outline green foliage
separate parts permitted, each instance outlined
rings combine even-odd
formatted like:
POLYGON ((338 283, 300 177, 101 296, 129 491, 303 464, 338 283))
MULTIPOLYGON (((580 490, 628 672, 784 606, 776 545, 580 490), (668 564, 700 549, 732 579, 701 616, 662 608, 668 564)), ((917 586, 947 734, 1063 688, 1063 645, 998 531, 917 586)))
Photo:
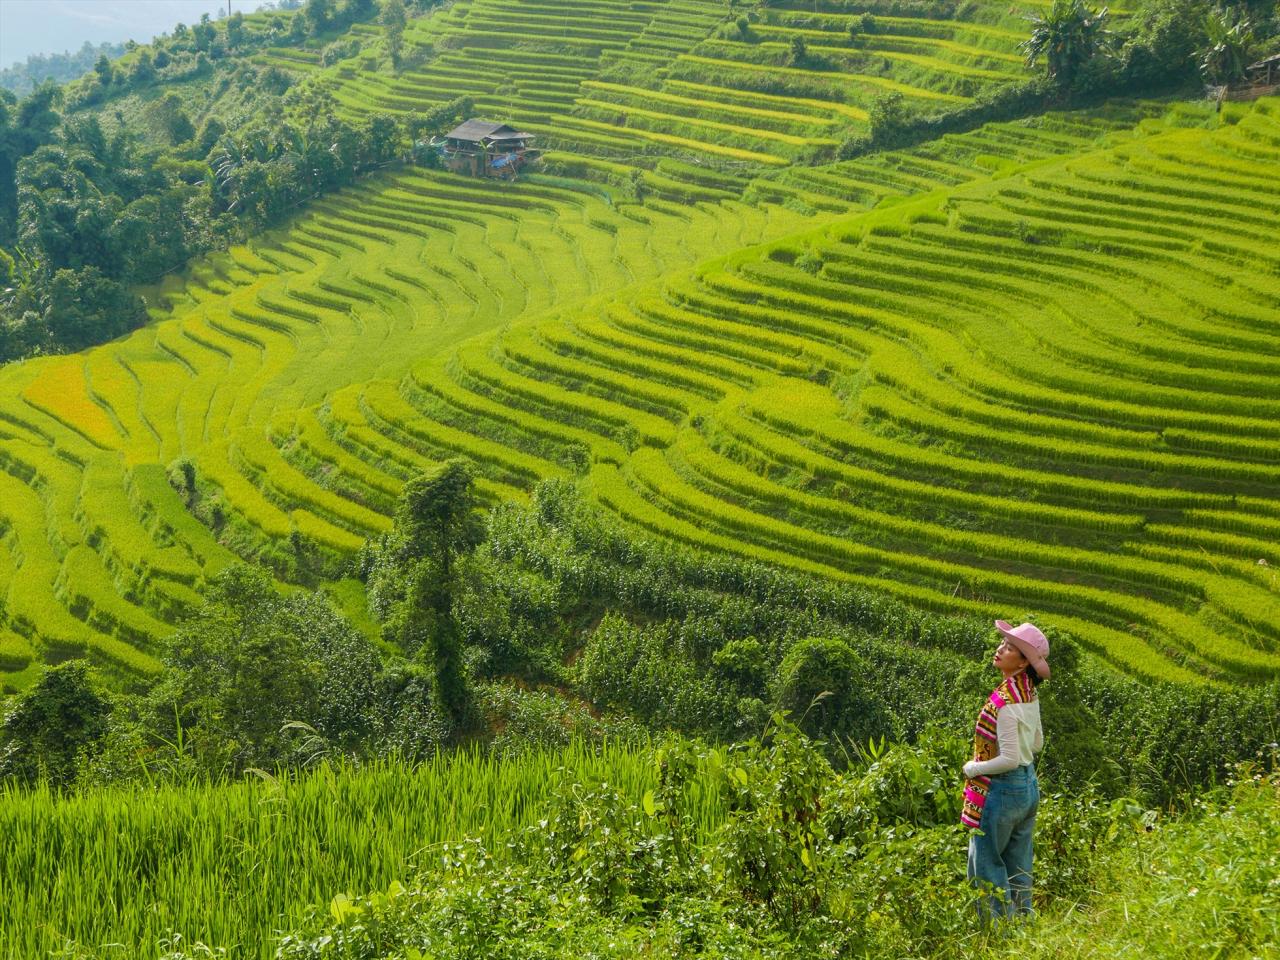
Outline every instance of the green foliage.
POLYGON ((413 141, 431 138, 442 134, 470 114, 474 107, 473 99, 466 97, 459 97, 432 108, 425 112, 411 114, 406 118, 405 125, 406 134, 413 141))
POLYGON ((334 0, 306 0, 302 13, 312 35, 317 35, 322 33, 330 27, 335 13, 335 7, 334 0))
POLYGON ((176 146, 193 139, 196 134, 195 127, 183 107, 181 98, 175 93, 169 92, 156 105, 156 116, 171 145, 176 146))
POLYGON ((713 855, 727 885, 749 905, 764 907, 783 927, 798 927, 822 911, 824 836, 821 827, 822 795, 833 774, 821 753, 812 749, 798 729, 778 715, 761 741, 749 741, 727 754, 722 771, 721 790, 725 800, 728 818, 713 855))
POLYGON ((476 545, 480 531, 475 512, 472 469, 462 460, 453 460, 444 464, 433 474, 414 477, 405 485, 396 519, 398 532, 404 539, 404 547, 410 559, 435 558, 446 581, 452 577, 454 557, 476 545))
POLYGON ((790 63, 794 66, 801 66, 808 60, 808 51, 806 42, 802 36, 798 34, 793 36, 790 42, 790 63))
POLYGON ((657 784, 652 758, 633 749, 579 743, 553 752, 533 749, 500 756, 479 750, 430 751, 417 762, 386 758, 355 764, 322 761, 294 777, 257 770, 235 781, 101 787, 70 794, 0 787, 0 830, 7 839, 0 874, 6 893, 6 922, 0 926, 0 955, 16 958, 48 957, 66 947, 65 956, 106 960, 120 949, 100 945, 125 942, 134 956, 156 958, 158 941, 178 933, 188 953, 198 957, 197 940, 246 960, 272 960, 279 932, 303 923, 309 904, 321 904, 326 918, 335 892, 380 889, 439 863, 442 846, 473 838, 498 851, 549 812, 559 791, 574 783, 605 781, 637 798, 657 784))
POLYGON ((463 661, 463 632, 454 607, 461 588, 459 560, 474 547, 482 532, 475 509, 472 470, 461 460, 450 460, 431 473, 417 475, 404 485, 397 512, 395 529, 365 553, 360 569, 368 584, 373 612, 385 622, 385 632, 406 656, 428 664, 434 678, 432 697, 457 728, 464 729, 474 721, 473 706, 463 661))
POLYGON ((368 642, 332 612, 322 595, 283 598, 263 571, 241 566, 230 569, 214 581, 205 607, 171 638, 165 658, 166 669, 149 695, 141 721, 176 753, 175 761, 205 775, 237 774, 247 768, 306 762, 318 750, 354 750, 377 733, 373 710, 384 705, 394 714, 401 707, 391 699, 375 704, 374 691, 379 679, 379 658, 368 642))
POLYGON ((239 11, 235 11, 225 22, 226 37, 228 46, 234 49, 243 45, 246 38, 244 15, 239 11))
MULTIPOLYGON (((1111 882, 1105 895, 1086 909, 1015 933, 1007 953, 1039 960, 1070 953, 1091 959, 1127 954, 1157 957, 1208 956, 1267 956, 1280 948, 1280 919, 1273 907, 1274 889, 1280 881, 1275 853, 1280 843, 1280 784, 1273 755, 1235 769, 1232 786, 1211 798, 1197 800, 1187 815, 1167 819, 1133 807, 1113 811, 1097 851, 1110 861, 1111 882)), ((1056 818, 1039 826, 1040 836, 1057 844, 1060 829, 1074 833, 1079 825, 1056 818)), ((1052 887, 1060 875, 1056 870, 1045 878, 1052 887)), ((1074 835, 1064 842, 1079 844, 1074 835)))
POLYGON ((1107 50, 1109 42, 1108 13, 1105 8, 1100 11, 1090 10, 1084 0, 1054 0, 1047 13, 1032 16, 1032 35, 1020 45, 1026 56, 1026 66, 1033 68, 1043 59, 1049 76, 1064 88, 1070 87, 1086 64, 1107 50))
POLYGON ((43 670, 35 684, 9 703, 0 725, 0 782, 30 785, 45 783, 57 789, 69 788, 76 782, 79 766, 86 755, 94 751, 106 733, 112 704, 96 681, 87 660, 71 660, 43 670))
POLYGON ((146 318, 141 301, 123 285, 92 265, 74 269, 58 269, 48 283, 46 305, 37 328, 32 330, 38 346, 68 349, 80 349, 94 343, 109 339, 142 325, 146 318))
POLYGON ((156 74, 153 55, 150 50, 143 49, 137 56, 129 72, 129 82, 135 85, 146 84, 155 79, 156 74))
MULTIPOLYGON (((1186 938, 1199 946, 1228 928, 1245 949, 1265 951, 1278 933, 1265 899, 1276 878, 1277 783, 1266 766, 1245 765, 1222 792, 1198 795, 1185 819, 1166 819, 1126 798, 1107 804, 1086 787, 1042 797, 1036 836, 1037 925, 990 939, 982 930, 963 871, 967 832, 955 823, 965 745, 957 736, 932 732, 916 747, 875 745, 841 774, 792 724, 776 717, 763 736, 725 751, 677 738, 650 752, 502 750, 502 760, 465 751, 431 758, 417 769, 386 761, 343 769, 324 764, 295 780, 255 776, 238 785, 163 787, 153 794, 99 789, 59 800, 44 792, 10 794, 0 806, 0 825, 18 839, 0 872, 23 924, 4 931, 25 955, 50 948, 50 930, 83 942, 153 942, 164 930, 186 930, 214 948, 236 943, 250 956, 291 958, 510 957, 630 956, 639 942, 676 957, 897 956, 903 942, 929 960, 979 956, 1056 955, 1096 923, 1110 952, 1186 938), (61 869, 75 881, 51 892, 38 886, 55 846, 40 840, 55 831, 61 869), (141 856, 161 866, 119 895, 117 882, 141 856), (116 911, 91 910, 106 888, 117 889, 116 911), (1212 902, 1172 908, 1192 888, 1212 902), (1126 911, 1143 925, 1133 933, 1117 920, 1126 911), (433 855, 407 863, 407 853, 431 845, 433 855), (163 917, 149 906, 159 899, 171 904, 163 917), (252 881, 256 897, 235 895, 252 881), (87 817, 104 829, 80 829, 87 817)), ((524 708, 508 703, 497 710, 517 723, 524 708)), ((554 710, 527 729, 553 727, 554 710)))
MULTIPOLYGON (((913 799, 870 786, 848 786, 793 727, 781 723, 764 739, 731 752, 709 751, 690 743, 666 743, 656 754, 658 782, 638 789, 603 781, 579 781, 563 791, 549 816, 503 851, 477 843, 450 845, 424 875, 362 897, 343 896, 313 911, 305 925, 281 940, 281 958, 465 957, 479 952, 488 957, 633 957, 638 946, 672 957, 750 957, 759 960, 799 956, 899 957, 904 942, 921 958, 1011 957, 1056 931, 1044 922, 993 936, 984 931, 963 871, 967 831, 945 821, 927 791, 936 790, 938 755, 883 755, 868 768, 845 775, 868 785, 887 779, 913 799), (824 811, 836 805, 856 825, 843 837, 828 836, 824 811), (577 891, 571 903, 562 896, 566 887, 577 891)), ((1109 899, 1119 865, 1128 884, 1146 873, 1131 862, 1133 828, 1154 820, 1127 802, 1106 806, 1085 795, 1043 798, 1037 848, 1038 905, 1048 922, 1137 909, 1146 898, 1135 890, 1124 905, 1109 899)), ((1238 821, 1263 828, 1252 849, 1263 851, 1275 817, 1274 781, 1235 796, 1248 808, 1238 821)), ((1265 910, 1238 910, 1249 946, 1260 945, 1273 923, 1265 910)), ((1275 860, 1264 854, 1232 876, 1249 878, 1251 892, 1275 876, 1275 860)), ((1108 921, 1114 952, 1129 941, 1123 922, 1108 921)), ((1214 888, 1215 905, 1232 901, 1233 891, 1226 882, 1214 888)), ((1165 929, 1160 942, 1177 942, 1177 932, 1165 929)), ((1200 831, 1205 848, 1213 846, 1212 831, 1200 831)), ((1134 940, 1146 951, 1154 940, 1134 940)))
POLYGON ((744 697, 762 698, 767 694, 768 670, 768 654, 761 642, 752 636, 730 640, 712 654, 711 663, 717 676, 732 686, 735 692, 744 697))
POLYGON ((643 744, 649 736, 644 728, 630 720, 611 716, 595 717, 586 703, 567 698, 549 690, 529 690, 507 683, 500 682, 478 686, 477 693, 480 707, 493 734, 486 747, 491 754, 504 759, 539 751, 558 751, 585 744, 610 745, 643 744))
POLYGON ((1154 0, 1141 6, 1135 17, 1133 29, 1121 52, 1125 74, 1130 84, 1142 90, 1187 82, 1196 77, 1198 69, 1197 56, 1205 46, 1204 25, 1209 13, 1207 3, 1181 0, 1154 0))
POLYGON ((869 111, 869 121, 872 137, 876 143, 888 147, 900 145, 906 140, 906 131, 912 119, 910 111, 900 93, 892 92, 876 98, 869 111))
POLYGON ((1057 93, 1056 86, 1044 77, 1027 83, 1008 84, 983 93, 970 102, 946 111, 931 113, 916 112, 894 92, 876 98, 869 108, 869 132, 851 137, 840 145, 838 152, 841 159, 849 159, 882 149, 900 148, 928 142, 949 134, 972 130, 988 123, 1024 118, 1043 111, 1057 93))
POLYGON ((384 0, 381 16, 381 21, 385 33, 389 57, 394 68, 399 69, 401 65, 403 46, 403 35, 407 20, 406 13, 403 0, 384 0))
POLYGON ((862 744, 887 732, 886 706, 868 695, 870 685, 866 679, 872 668, 839 639, 809 638, 798 642, 788 652, 779 669, 776 698, 779 707, 789 713, 809 737, 862 744))
POLYGON ((1226 8, 1218 8, 1206 14, 1204 30, 1207 42, 1200 54, 1199 65, 1201 73, 1208 82, 1221 85, 1228 85, 1243 78, 1257 48, 1257 40, 1254 23, 1244 13, 1226 8))
POLYGON ((878 833, 886 827, 903 826, 916 830, 950 826, 959 820, 962 794, 956 789, 955 770, 972 757, 971 744, 935 726, 921 736, 916 746, 878 741, 867 743, 860 754, 866 766, 856 766, 840 780, 829 796, 822 812, 823 826, 829 836, 841 842, 848 841, 861 848, 874 844, 878 833))

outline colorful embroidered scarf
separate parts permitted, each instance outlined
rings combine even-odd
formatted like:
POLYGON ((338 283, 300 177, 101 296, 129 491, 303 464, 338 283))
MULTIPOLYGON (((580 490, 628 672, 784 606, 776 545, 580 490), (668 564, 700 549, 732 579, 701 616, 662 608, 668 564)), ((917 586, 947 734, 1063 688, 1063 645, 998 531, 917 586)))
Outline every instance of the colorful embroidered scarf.
MULTIPOLYGON (((981 709, 976 722, 974 744, 974 761, 985 761, 993 759, 999 754, 997 727, 999 709, 1010 703, 1029 703, 1036 699, 1035 687, 1025 671, 1020 671, 997 686, 981 709)), ((983 808, 989 791, 990 777, 979 776, 965 781, 961 823, 974 830, 979 827, 983 808)))

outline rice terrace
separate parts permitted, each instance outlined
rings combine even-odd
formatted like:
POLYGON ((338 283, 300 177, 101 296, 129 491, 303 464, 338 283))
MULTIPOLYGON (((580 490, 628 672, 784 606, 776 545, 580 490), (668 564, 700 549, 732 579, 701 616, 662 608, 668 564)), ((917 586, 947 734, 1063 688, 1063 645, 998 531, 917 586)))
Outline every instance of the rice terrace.
MULTIPOLYGON (((28 837, 1 876, 28 922, 0 919, 0 954, 24 957, 177 957, 730 956, 864 956, 904 936, 925 957, 964 949, 956 915, 882 904, 852 947, 786 924, 809 909, 834 925, 863 914, 853 880, 842 898, 741 884, 791 945, 716 940, 732 923, 695 948, 669 921, 676 894, 649 890, 620 854, 600 868, 628 878, 531 953, 474 932, 509 922, 500 910, 452 945, 448 928, 519 830, 578 831, 556 875, 594 892, 592 818, 543 813, 556 778, 606 779, 672 847, 680 870, 705 847, 716 884, 736 882, 727 848, 751 787, 802 746, 760 732, 783 707, 811 739, 858 746, 821 755, 845 800, 881 736, 925 749, 913 771, 945 763, 930 722, 969 738, 994 620, 1030 621, 1073 656, 1044 689, 1098 726, 1096 752, 1157 773, 1083 779, 1168 817, 1168 882, 1195 859, 1173 783, 1178 737, 1217 737, 1177 789, 1207 788, 1271 743, 1272 769, 1253 778, 1274 789, 1280 656, 1280 105, 1280 15, 1274 3, 1190 4, 1125 0, 1102 13, 1074 0, 444 0, 307 0, 184 26, 54 89, 0 101, 7 159, 0 387, 0 677, 11 704, 30 702, 58 665, 81 663, 115 718, 164 717, 172 733, 124 735, 105 718, 58 783, 5 794, 7 827, 28 837), (430 674, 427 712, 355 742, 293 714, 273 718, 258 754, 243 731, 215 748, 202 732, 235 727, 226 711, 185 715, 173 665, 211 623, 209 601, 237 589, 321 606, 369 649, 370 677, 387 656, 430 674), (58 860, 32 839, 93 820, 140 838, 170 810, 201 810, 206 790, 219 827, 184 843, 219 858, 217 834, 249 838, 235 818, 278 800, 282 825, 328 822, 312 792, 384 809, 387 822, 434 824, 378 840, 356 818, 340 829, 379 847, 365 860, 315 846, 316 877, 291 887, 290 834, 253 833, 265 896, 206 911, 177 906, 188 883, 212 904, 223 882, 157 874, 96 918, 74 904, 99 887, 69 885, 46 910, 36 877, 58 860), (850 663, 908 654, 869 699, 904 697, 923 678, 958 678, 883 726, 817 718, 842 695, 826 681, 791 699, 802 645, 847 629, 850 663), (406 518, 422 481, 461 465, 470 483, 469 519, 451 517, 429 536, 468 536, 451 594, 450 544, 418 595, 385 572, 412 552, 406 518), (395 765, 424 716, 443 718, 417 793, 431 817, 395 798, 395 765), (57 332, 89 302, 92 282, 138 304, 136 320, 83 339, 57 332), (410 883, 419 848, 480 835, 492 852, 468 867, 464 848, 440 855, 463 889, 410 883), (121 213, 166 190, 179 200, 148 215, 183 223, 182 255, 158 254, 162 230, 121 213), (351 154, 349 166, 271 206, 282 177, 351 154), (1098 52, 1027 45, 1070 13, 1098 52), (92 259, 98 221, 108 242, 158 258, 135 270, 92 259), (405 924, 416 903, 428 918, 375 946, 360 917, 405 924), (724 747, 664 746, 652 771, 647 740, 671 729, 724 747), (432 798, 486 795, 496 822, 432 798), (142 771, 163 802, 125 800, 142 771), (517 748, 536 701, 550 716, 517 748), (610 745, 599 754, 569 735, 580 727, 610 745), (733 744, 755 737, 756 759, 732 760, 733 744), (484 758, 495 735, 517 767, 484 758), (438 749, 459 749, 458 787, 438 749), (124 199, 88 206, 110 180, 124 199), (394 610, 431 609, 420 630, 394 610), (1141 728, 1120 718, 1148 700, 1141 728)), ((1064 918, 1054 935, 1121 956, 1280 956, 1274 850, 1247 928, 1148 911, 1132 936, 1188 948, 1143 954, 1064 918)), ((1273 789, 1259 828, 1222 823, 1223 846, 1280 836, 1273 789)), ((796 876, 824 875, 815 832, 796 876)), ((1076 754, 1058 753, 1056 789, 1074 785, 1076 754)), ((245 698, 311 697, 281 681, 245 698)), ((1058 856, 1081 837, 1051 805, 1062 831, 1058 856)), ((1051 867, 1062 898, 1081 874, 1051 867)), ((550 924, 542 891, 523 907, 550 924)), ((1231 860, 1265 865, 1264 844, 1231 860)), ((1046 726, 1047 757, 1068 735, 1046 726)), ((217 861, 226 885, 242 861, 217 861)))

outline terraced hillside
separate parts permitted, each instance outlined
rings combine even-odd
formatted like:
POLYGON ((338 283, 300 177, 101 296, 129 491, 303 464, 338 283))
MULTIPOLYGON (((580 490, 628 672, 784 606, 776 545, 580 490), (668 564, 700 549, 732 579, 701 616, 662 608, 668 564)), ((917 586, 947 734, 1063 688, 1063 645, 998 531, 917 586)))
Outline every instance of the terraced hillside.
POLYGON ((613 206, 595 194, 540 185, 497 190, 464 178, 408 172, 374 181, 317 206, 287 232, 207 262, 189 283, 167 293, 171 306, 160 321, 122 341, 82 354, 5 366, 0 394, 0 586, 4 596, 0 664, 18 684, 32 663, 87 651, 123 675, 153 669, 157 641, 197 602, 200 585, 235 558, 222 539, 285 570, 304 551, 343 556, 389 525, 387 516, 404 476, 431 463, 433 451, 461 445, 477 457, 504 465, 480 486, 491 499, 518 495, 544 467, 515 451, 422 421, 397 431, 395 397, 356 396, 337 388, 383 376, 395 383, 417 359, 521 316, 647 280, 692 262, 707 248, 729 249, 795 228, 804 218, 790 210, 728 202, 673 215, 632 205, 613 206), (165 466, 180 455, 191 458, 198 481, 215 485, 228 521, 213 531, 198 522, 165 477, 165 466), (297 414, 327 400, 324 412, 297 414))
MULTIPOLYGON (((871 586, 933 608, 995 614, 1013 604, 1039 612, 1131 670, 1175 679, 1272 677, 1280 661, 1275 649, 1277 481, 1275 260, 1262 238, 1276 211, 1266 172, 1280 142, 1275 103, 1266 103, 1211 137, 1198 130, 1168 130, 1068 162, 1031 161, 1016 175, 962 186, 705 266, 692 274, 469 341, 450 356, 422 362, 399 386, 396 418, 408 424, 416 416, 513 446, 544 463, 543 475, 586 445, 595 494, 624 517, 659 534, 871 586)), ((994 128, 949 145, 952 162, 993 142, 1070 136, 1060 129, 994 128)), ((898 162, 940 162, 934 145, 898 162)), ((384 404, 390 383, 361 388, 384 404)))
MULTIPOLYGON (((833 3, 767 7, 748 15, 705 0, 638 0, 621 5, 614 0, 534 0, 462 0, 413 24, 406 35, 407 57, 418 64, 398 74, 378 74, 370 51, 320 70, 318 54, 285 49, 263 53, 262 59, 300 74, 332 94, 340 110, 357 117, 374 111, 413 112, 463 96, 472 98, 479 112, 508 120, 539 135, 552 166, 599 178, 639 177, 648 190, 676 199, 715 199, 738 191, 748 178, 771 168, 832 159, 840 142, 867 130, 868 110, 877 97, 898 92, 909 106, 929 113, 962 104, 985 91, 1026 78, 1016 46, 1027 30, 1021 13, 993 0, 970 4, 964 20, 866 16, 833 3), (791 43, 802 38, 807 54, 796 61, 791 43)), ((372 44, 377 30, 360 28, 372 44)))
MULTIPOLYGON (((1263 239, 1278 210, 1269 170, 1280 147, 1280 111, 1272 100, 1215 135, 1176 130, 1065 163, 1033 164, 1016 176, 965 186, 714 263, 647 294, 558 321, 515 328, 488 343, 486 362, 506 372, 486 389, 518 397, 527 379, 603 398, 580 422, 630 423, 644 444, 616 467, 601 464, 592 474, 597 495, 626 518, 663 535, 876 587, 933 608, 993 614, 1012 605, 1037 611, 1133 671, 1185 680, 1206 675, 1241 679, 1273 676, 1280 664, 1276 575, 1280 480, 1275 253, 1263 239), (625 356, 648 372, 642 385, 618 373, 625 356)), ((442 368, 426 365, 414 377, 432 381, 442 368)))
POLYGON ((685 0, 607 6, 617 16, 569 19, 563 8, 471 0, 412 24, 415 41, 434 54, 400 76, 369 72, 358 59, 321 69, 298 50, 265 53, 330 89, 345 110, 421 109, 465 93, 555 140, 562 174, 497 185, 419 169, 383 175, 314 206, 292 226, 206 263, 159 294, 151 327, 103 348, 0 369, 0 668, 9 687, 22 686, 38 663, 87 652, 123 679, 155 669, 159 639, 197 602, 205 582, 239 555, 267 561, 286 579, 305 569, 336 575, 366 537, 384 530, 405 478, 453 455, 473 458, 487 499, 521 498, 542 477, 579 474, 598 501, 653 534, 874 588, 932 609, 1012 616, 1034 612, 1129 671, 1187 681, 1273 678, 1280 663, 1275 573, 1280 515, 1274 165, 1280 157, 1280 108, 1274 98, 1216 115, 1197 104, 1126 104, 987 127, 904 151, 818 164, 829 143, 767 145, 761 131, 834 142, 858 126, 868 97, 897 83, 944 104, 1010 74, 1013 33, 994 4, 966 23, 883 19, 855 44, 849 14, 773 9, 750 43, 715 39, 720 10, 685 0), (874 74, 750 61, 799 30, 817 52, 823 29, 848 39, 848 50, 883 52, 874 74), (809 94, 767 94, 746 85, 740 73, 789 77, 800 69, 809 94), (639 179, 640 191, 581 179, 639 179), (200 520, 190 507, 190 480, 201 490, 200 520))

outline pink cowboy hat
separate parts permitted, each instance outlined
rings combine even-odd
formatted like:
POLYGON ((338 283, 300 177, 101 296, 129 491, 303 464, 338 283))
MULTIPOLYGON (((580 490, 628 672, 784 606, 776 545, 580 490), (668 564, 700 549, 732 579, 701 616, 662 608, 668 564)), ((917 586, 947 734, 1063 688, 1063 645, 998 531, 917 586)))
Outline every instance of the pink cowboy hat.
POLYGON ((995 626, 998 631, 1013 643, 1027 659, 1038 675, 1043 679, 1049 679, 1050 669, 1046 659, 1049 653, 1049 642, 1045 635, 1033 624, 1025 622, 1016 627, 1003 620, 995 620, 995 626))

